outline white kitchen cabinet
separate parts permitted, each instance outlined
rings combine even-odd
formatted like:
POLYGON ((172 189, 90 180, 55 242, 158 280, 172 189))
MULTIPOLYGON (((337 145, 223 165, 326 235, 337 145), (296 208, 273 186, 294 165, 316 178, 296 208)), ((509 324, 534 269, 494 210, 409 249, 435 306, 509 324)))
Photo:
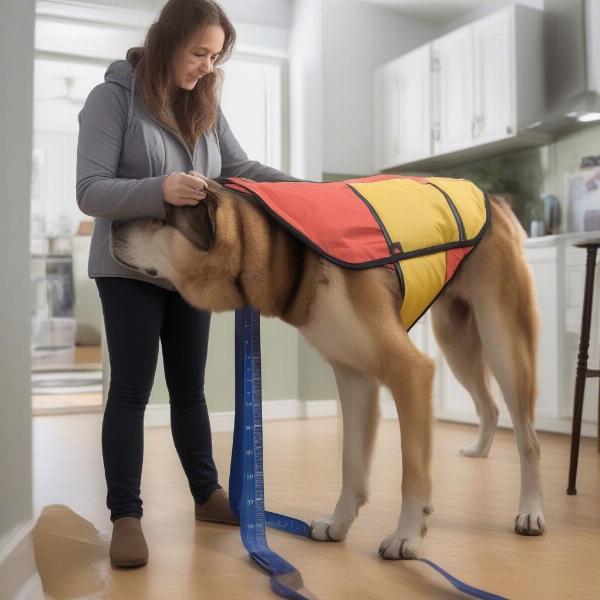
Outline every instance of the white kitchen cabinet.
POLYGON ((537 379, 538 387, 538 394, 536 404, 536 414, 538 418, 545 417, 555 419, 559 417, 559 413, 560 363, 559 355, 558 296, 559 277, 558 268, 558 249, 556 243, 545 246, 534 246, 526 248, 526 255, 534 275, 536 300, 538 304, 540 321, 539 326, 538 357, 537 363, 538 375, 537 379))
POLYGON ((454 31, 432 42, 433 63, 434 111, 434 153, 442 154, 502 138, 515 132, 514 80, 514 50, 511 39, 513 13, 510 7, 454 31))
POLYGON ((374 125, 374 136, 375 161, 377 165, 393 166, 399 163, 421 159, 431 154, 430 76, 431 46, 425 45, 385 65, 375 72, 374 125))
POLYGON ((397 139, 398 157, 402 162, 416 160, 431 154, 430 79, 429 73, 431 58, 430 45, 426 45, 406 55, 397 63, 398 85, 398 99, 396 106, 403 108, 399 112, 397 139))
POLYGON ((542 143, 546 137, 527 130, 527 126, 538 120, 545 113, 545 78, 543 28, 543 11, 520 5, 509 5, 485 17, 451 32, 414 51, 395 60, 377 71, 377 80, 374 116, 377 135, 384 141, 387 135, 398 138, 390 152, 385 151, 383 142, 375 141, 374 167, 377 171, 401 166, 424 169, 449 166, 504 151, 542 143), (398 83, 386 82, 387 77, 398 83))
POLYGON ((473 56, 474 106, 471 131, 473 141, 480 144, 503 138, 515 134, 516 118, 514 91, 515 81, 515 50, 511 34, 514 30, 514 11, 507 8, 475 22, 472 27, 473 56))
POLYGON ((443 154, 516 136, 519 127, 523 127, 537 120, 544 111, 544 79, 542 12, 519 5, 510 5, 432 42, 435 68, 434 76, 439 82, 434 102, 434 154, 443 154))
POLYGON ((456 151, 471 145, 474 108, 473 63, 473 40, 470 25, 454 31, 438 39, 432 44, 434 60, 433 67, 435 96, 434 111, 436 118, 434 125, 434 152, 438 154, 456 151))

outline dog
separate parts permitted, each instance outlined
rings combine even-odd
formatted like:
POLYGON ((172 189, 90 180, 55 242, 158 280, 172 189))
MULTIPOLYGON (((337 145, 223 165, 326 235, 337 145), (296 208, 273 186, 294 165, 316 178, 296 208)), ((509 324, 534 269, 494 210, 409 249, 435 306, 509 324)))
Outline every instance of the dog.
MULTIPOLYGON (((434 361, 413 345, 399 316, 403 298, 394 271, 386 268, 346 269, 323 258, 241 193, 209 179, 205 199, 195 206, 167 207, 166 220, 144 219, 113 223, 110 243, 111 253, 122 265, 154 277, 167 278, 192 306, 211 311, 231 311, 250 305, 266 317, 276 317, 297 328, 333 368, 343 414, 343 486, 333 514, 311 523, 311 538, 320 541, 343 541, 368 495, 368 477, 378 418, 378 393, 380 385, 387 386, 394 397, 401 433, 402 467, 402 504, 396 529, 382 541, 378 553, 385 559, 420 558, 427 517, 432 512, 430 471, 433 417, 432 396, 434 361)), ((457 273, 430 308, 434 335, 453 373, 473 397, 481 423, 475 444, 461 452, 468 457, 485 457, 489 453, 499 414, 486 380, 489 370, 496 377, 512 418, 520 457, 521 490, 514 530, 521 535, 540 535, 545 531, 540 474, 540 449, 534 426, 536 387, 536 357, 539 319, 531 271, 523 252, 524 231, 509 206, 493 196, 490 200, 490 227, 457 273)))

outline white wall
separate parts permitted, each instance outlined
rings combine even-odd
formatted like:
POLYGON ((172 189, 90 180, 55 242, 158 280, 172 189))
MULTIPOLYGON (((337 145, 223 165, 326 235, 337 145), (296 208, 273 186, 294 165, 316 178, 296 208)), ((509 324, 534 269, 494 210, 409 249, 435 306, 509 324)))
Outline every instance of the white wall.
POLYGON ((291 141, 290 154, 291 173, 297 177, 320 181, 322 172, 322 105, 323 101, 321 73, 321 35, 322 19, 321 8, 322 0, 295 0, 289 46, 290 68, 289 92, 290 96, 290 137, 291 141))
POLYGON ((3 561, 26 533, 32 518, 32 452, 30 378, 30 313, 31 309, 29 275, 29 203, 31 168, 32 124, 34 0, 2 0, 0 27, 0 75, 3 83, 0 98, 0 222, 0 272, 2 276, 0 293, 0 598, 15 598, 14 592, 24 583, 19 578, 21 564, 3 565, 3 561))
POLYGON ((435 36, 436 28, 430 24, 407 17, 381 6, 352 0, 323 0, 323 54, 323 171, 329 173, 370 175, 372 160, 372 83, 373 69, 382 64, 427 42, 435 36))

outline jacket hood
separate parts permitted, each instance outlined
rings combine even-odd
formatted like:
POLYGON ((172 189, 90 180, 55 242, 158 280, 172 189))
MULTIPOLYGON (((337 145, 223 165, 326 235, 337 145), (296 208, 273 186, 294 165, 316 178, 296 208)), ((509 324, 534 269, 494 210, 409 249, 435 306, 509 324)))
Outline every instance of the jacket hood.
POLYGON ((119 60, 110 64, 105 73, 104 78, 105 82, 111 82, 117 84, 131 91, 133 78, 133 67, 127 60, 119 60))

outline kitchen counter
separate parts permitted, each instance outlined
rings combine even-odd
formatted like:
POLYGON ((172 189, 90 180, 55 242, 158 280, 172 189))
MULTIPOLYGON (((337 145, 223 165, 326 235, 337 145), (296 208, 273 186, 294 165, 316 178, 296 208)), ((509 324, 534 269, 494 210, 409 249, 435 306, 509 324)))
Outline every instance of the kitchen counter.
POLYGON ((571 241, 574 243, 579 240, 596 239, 600 239, 600 231, 588 231, 586 232, 573 232, 548 235, 537 237, 528 237, 525 243, 525 247, 535 247, 555 245, 562 241, 568 243, 571 241))

